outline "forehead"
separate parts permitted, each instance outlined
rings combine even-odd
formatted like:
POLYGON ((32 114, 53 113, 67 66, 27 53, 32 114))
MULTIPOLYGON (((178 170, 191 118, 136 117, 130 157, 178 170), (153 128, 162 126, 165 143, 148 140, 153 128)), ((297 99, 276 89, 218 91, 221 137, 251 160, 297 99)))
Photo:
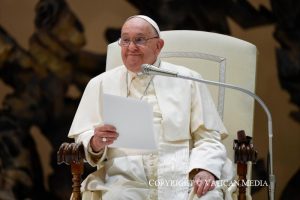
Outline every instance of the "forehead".
POLYGON ((123 26, 121 31, 121 35, 149 35, 155 33, 154 28, 148 22, 143 19, 139 18, 132 18, 125 22, 123 26))

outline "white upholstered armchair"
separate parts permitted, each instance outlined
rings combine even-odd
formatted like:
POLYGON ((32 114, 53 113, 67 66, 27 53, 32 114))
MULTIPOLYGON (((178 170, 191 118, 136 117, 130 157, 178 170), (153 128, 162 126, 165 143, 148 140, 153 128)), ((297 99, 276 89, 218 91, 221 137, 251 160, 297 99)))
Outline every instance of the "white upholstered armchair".
MULTIPOLYGON (((159 57, 163 60, 188 67, 200 73, 204 79, 212 80, 237 85, 254 92, 255 86, 256 59, 257 51, 254 45, 242 40, 232 37, 220 34, 200 31, 176 30, 172 31, 162 31, 161 36, 165 41, 165 45, 159 57)), ((245 130, 246 134, 252 138, 254 106, 254 99, 238 91, 215 86, 208 86, 216 105, 218 111, 230 135, 223 142, 225 145, 230 159, 234 161, 233 141, 236 139, 236 132, 240 130, 245 130)), ((106 71, 122 64, 120 48, 116 42, 108 45, 106 71)), ((246 193, 247 199, 251 199, 250 192, 248 188, 246 193)), ((248 179, 251 174, 251 170, 248 166, 248 179)), ((234 200, 237 195, 233 195, 234 200)), ((230 188, 234 190, 236 188, 230 188)))
MULTIPOLYGON (((179 30, 173 30, 171 31, 161 31, 161 37, 165 40, 165 44, 160 56, 161 60, 185 66, 200 73, 204 79, 233 84, 254 92, 255 88, 256 63, 257 49, 253 44, 227 35, 201 31, 179 30)), ((236 137, 237 131, 244 130, 247 135, 252 138, 254 109, 254 99, 238 91, 215 86, 208 86, 216 105, 218 111, 230 135, 223 142, 227 150, 229 158, 234 161, 233 141, 236 137)), ((122 64, 121 53, 117 41, 108 45, 106 71, 122 64)), ((247 199, 251 198, 249 187, 247 190, 247 199)), ((249 179, 251 175, 251 169, 249 164, 248 175, 249 179)))

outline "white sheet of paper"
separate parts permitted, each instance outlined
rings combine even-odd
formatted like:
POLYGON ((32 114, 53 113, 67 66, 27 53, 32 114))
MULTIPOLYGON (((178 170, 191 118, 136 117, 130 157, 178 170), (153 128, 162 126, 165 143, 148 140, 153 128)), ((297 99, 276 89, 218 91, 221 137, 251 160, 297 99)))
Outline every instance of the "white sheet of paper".
POLYGON ((137 149, 157 149, 154 137, 153 118, 153 111, 152 106, 146 102, 130 98, 128 98, 112 95, 107 94, 103 94, 103 118, 105 124, 110 124, 115 126, 119 135, 118 139, 111 145, 108 147, 126 148, 137 149))

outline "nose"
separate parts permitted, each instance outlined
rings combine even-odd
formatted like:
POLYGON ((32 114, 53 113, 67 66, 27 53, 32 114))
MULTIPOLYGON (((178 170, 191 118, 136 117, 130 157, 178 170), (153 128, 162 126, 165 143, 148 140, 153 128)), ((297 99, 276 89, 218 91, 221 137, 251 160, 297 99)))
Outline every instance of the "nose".
POLYGON ((137 49, 137 45, 132 41, 131 40, 128 46, 129 49, 137 49))

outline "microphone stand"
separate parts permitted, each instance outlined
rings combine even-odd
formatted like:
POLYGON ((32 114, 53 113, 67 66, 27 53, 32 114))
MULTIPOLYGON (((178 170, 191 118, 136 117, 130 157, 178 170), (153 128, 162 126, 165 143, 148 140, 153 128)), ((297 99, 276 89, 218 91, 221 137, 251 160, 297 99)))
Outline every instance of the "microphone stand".
POLYGON ((230 84, 219 82, 202 79, 181 75, 176 72, 166 70, 157 68, 147 64, 143 64, 142 67, 142 72, 143 74, 152 75, 159 75, 164 76, 175 77, 194 81, 209 84, 209 85, 222 86, 226 88, 228 88, 240 91, 252 97, 258 102, 265 112, 267 116, 268 124, 268 144, 269 142, 268 148, 269 154, 268 152, 269 158, 268 160, 269 164, 269 189, 268 193, 269 197, 269 200, 274 200, 275 194, 275 176, 273 173, 273 145, 272 138, 273 140, 272 118, 271 113, 265 104, 260 97, 259 97, 254 93, 249 90, 230 84))

